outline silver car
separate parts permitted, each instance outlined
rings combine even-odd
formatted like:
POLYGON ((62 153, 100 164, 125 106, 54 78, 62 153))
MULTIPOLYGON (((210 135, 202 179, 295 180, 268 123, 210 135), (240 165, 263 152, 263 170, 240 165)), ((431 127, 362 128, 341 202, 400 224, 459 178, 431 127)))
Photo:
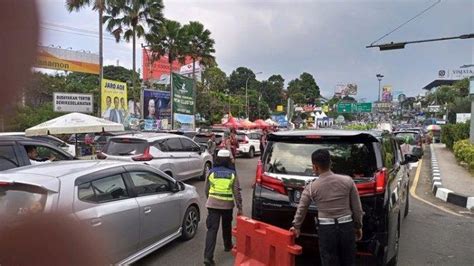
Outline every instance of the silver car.
POLYGON ((198 204, 199 196, 194 187, 175 180, 159 170, 144 164, 107 161, 64 161, 12 169, 0 173, 0 216, 3 222, 13 221, 22 215, 32 212, 59 212, 72 215, 80 221, 90 225, 97 234, 107 237, 109 262, 122 264, 128 264, 138 260, 177 238, 188 240, 195 236, 198 226, 200 216, 198 204))
POLYGON ((193 178, 197 178, 204 180, 212 166, 212 157, 206 149, 202 147, 192 140, 185 136, 163 133, 139 133, 141 134, 125 135, 110 138, 102 150, 98 155, 98 159, 128 161, 126 162, 140 161, 144 162, 159 169, 175 179, 181 181, 193 178))

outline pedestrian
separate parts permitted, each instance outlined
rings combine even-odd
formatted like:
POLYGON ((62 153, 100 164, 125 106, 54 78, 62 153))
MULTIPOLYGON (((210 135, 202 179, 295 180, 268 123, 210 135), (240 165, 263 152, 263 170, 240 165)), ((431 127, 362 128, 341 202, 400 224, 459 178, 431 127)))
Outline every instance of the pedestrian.
POLYGON ((300 200, 293 222, 293 227, 289 230, 295 233, 296 237, 299 237, 301 226, 305 218, 309 205, 313 202, 318 208, 318 217, 316 218, 318 229, 320 256, 323 266, 344 265, 355 265, 355 260, 356 246, 355 241, 362 240, 362 221, 363 213, 359 196, 358 191, 352 178, 348 176, 336 174, 330 170, 331 162, 329 151, 325 149, 320 149, 313 152, 311 160, 314 174, 319 177, 305 187, 300 200))
POLYGON ((260 137, 260 159, 264 158, 263 157, 263 154, 267 144, 267 138, 268 132, 266 128, 264 128, 260 137))
POLYGON ((237 155, 237 151, 239 147, 239 143, 236 134, 236 130, 234 129, 232 129, 230 135, 229 140, 230 138, 230 151, 232 152, 232 156, 235 162, 235 160, 237 155))
POLYGON ((215 163, 216 152, 216 148, 217 144, 216 143, 216 139, 215 134, 212 134, 209 139, 207 143, 208 150, 213 159, 213 163, 215 163))
POLYGON ((222 221, 222 234, 224 245, 224 252, 230 252, 233 246, 231 230, 233 215, 233 207, 237 206, 237 215, 242 215, 242 200, 239 182, 236 173, 231 164, 230 158, 231 154, 229 150, 220 150, 217 155, 215 166, 210 171, 205 183, 205 193, 207 198, 206 207, 208 210, 208 215, 206 221, 207 230, 204 255, 204 265, 216 265, 213 259, 220 219, 222 221))

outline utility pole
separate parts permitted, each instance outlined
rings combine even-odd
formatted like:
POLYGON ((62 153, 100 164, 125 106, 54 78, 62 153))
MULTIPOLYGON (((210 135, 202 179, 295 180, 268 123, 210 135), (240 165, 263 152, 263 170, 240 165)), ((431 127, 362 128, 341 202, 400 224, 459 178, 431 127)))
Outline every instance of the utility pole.
POLYGON ((469 79, 470 94, 471 104, 471 111, 470 128, 470 140, 471 144, 474 144, 474 76, 471 76, 469 79))
POLYGON ((379 82, 378 95, 378 100, 380 103, 381 99, 381 81, 384 76, 385 75, 380 74, 376 74, 376 76, 379 82))

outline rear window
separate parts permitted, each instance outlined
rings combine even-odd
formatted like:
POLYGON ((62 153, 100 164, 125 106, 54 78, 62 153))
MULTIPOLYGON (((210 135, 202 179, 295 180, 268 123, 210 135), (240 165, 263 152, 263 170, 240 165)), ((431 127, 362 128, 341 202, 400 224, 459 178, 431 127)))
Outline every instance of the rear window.
POLYGON ((332 143, 328 142, 320 143, 299 143, 277 142, 271 142, 267 148, 264 160, 265 164, 265 171, 270 173, 305 176, 314 176, 312 168, 311 156, 313 152, 319 149, 328 149, 331 155, 332 164, 331 169, 334 173, 352 176, 354 180, 362 180, 366 177, 372 177, 377 168, 376 159, 372 143, 332 143))
POLYGON ((10 221, 25 215, 32 214, 42 213, 43 212, 47 196, 47 192, 42 189, 34 186, 19 184, 0 184, 0 216, 2 217, 2 221, 10 221))
POLYGON ((417 142, 419 138, 419 134, 407 132, 403 132, 401 133, 397 133, 395 136, 395 137, 400 144, 402 143, 406 143, 407 140, 409 145, 416 145, 417 142))
POLYGON ((148 144, 147 140, 135 139, 111 139, 108 143, 104 148, 103 152, 109 155, 127 156, 143 154, 148 144))

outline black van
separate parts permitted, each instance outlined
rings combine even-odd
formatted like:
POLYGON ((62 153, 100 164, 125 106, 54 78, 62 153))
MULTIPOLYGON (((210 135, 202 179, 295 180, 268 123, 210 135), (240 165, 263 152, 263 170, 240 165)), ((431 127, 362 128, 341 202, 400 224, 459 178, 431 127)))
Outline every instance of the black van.
MULTIPOLYGON (((357 243, 358 254, 369 257, 378 265, 396 264, 398 254, 400 230, 400 225, 404 217, 408 214, 409 198, 409 175, 408 162, 416 162, 417 158, 410 155, 403 158, 398 143, 392 135, 375 132, 336 130, 322 130, 292 131, 272 133, 268 137, 268 144, 264 152, 263 159, 257 167, 256 182, 253 193, 252 218, 286 229, 290 228, 304 186, 316 178, 313 174, 311 159, 311 154, 318 149, 328 149, 331 155, 333 172, 351 176, 355 182, 358 189, 365 214, 363 220, 363 239, 357 243)), ((304 246, 315 245, 317 234, 314 219, 319 208, 313 204, 309 209, 301 230, 301 236, 297 241, 304 246)))

